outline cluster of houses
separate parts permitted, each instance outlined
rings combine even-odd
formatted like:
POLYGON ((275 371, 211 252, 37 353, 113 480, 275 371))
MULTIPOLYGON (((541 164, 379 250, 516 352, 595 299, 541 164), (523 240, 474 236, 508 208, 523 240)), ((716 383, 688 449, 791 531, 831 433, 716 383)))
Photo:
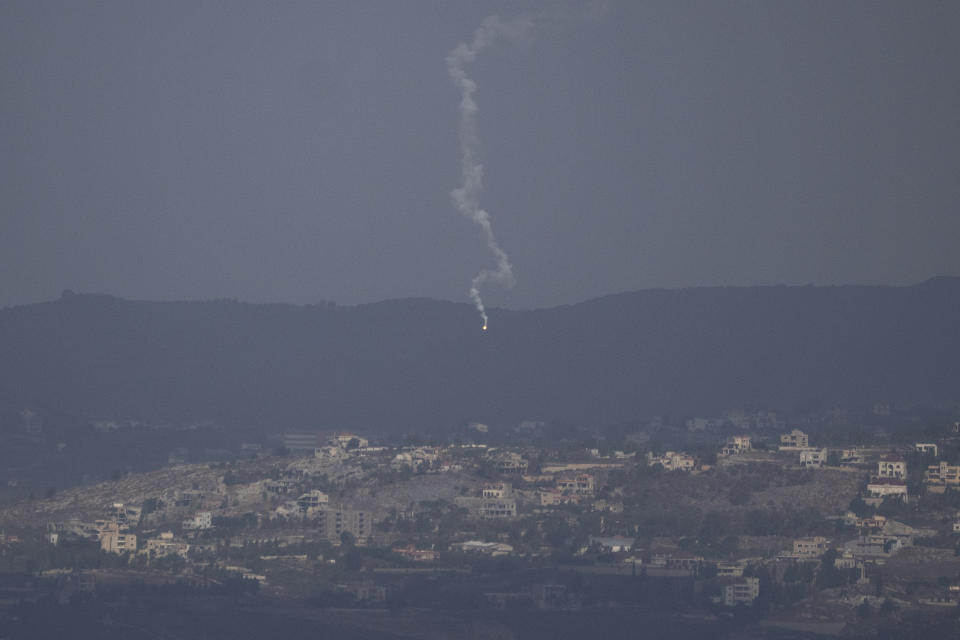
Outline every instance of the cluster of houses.
MULTIPOLYGON (((475 470, 477 474, 453 501, 471 520, 443 550, 494 557, 515 554, 517 544, 523 553, 547 553, 548 547, 530 551, 509 534, 489 535, 498 523, 529 515, 571 519, 574 527, 582 510, 602 511, 598 519, 616 526, 599 525, 580 552, 589 558, 603 554, 611 569, 655 577, 696 578, 715 575, 720 586, 714 602, 731 607, 754 604, 760 595, 761 583, 748 568, 762 565, 781 576, 787 567, 820 563, 831 550, 835 568, 857 572, 864 581, 867 568, 937 532, 879 516, 859 517, 851 513, 841 519, 857 533, 835 541, 823 536, 795 538, 789 548, 771 550, 767 557, 712 561, 679 547, 638 549, 634 538, 607 533, 638 533, 638 528, 611 514, 622 513, 624 488, 611 486, 606 472, 634 465, 660 467, 669 472, 698 473, 710 468, 685 451, 650 452, 644 457, 619 452, 606 458, 589 449, 586 461, 548 463, 520 452, 480 445, 452 446, 372 447, 366 437, 340 433, 320 443, 315 435, 291 434, 284 441, 288 449, 309 453, 268 478, 256 480, 250 494, 264 493, 262 502, 270 505, 256 516, 302 522, 312 538, 339 543, 347 533, 359 544, 384 543, 396 558, 417 563, 436 563, 443 553, 421 538, 380 537, 374 526, 382 514, 359 494, 340 502, 353 486, 369 489, 371 480, 398 481, 397 471, 430 474, 475 470), (368 485, 350 482, 359 479, 368 485)), ((747 434, 729 436, 717 452, 717 465, 769 462, 800 469, 821 469, 828 466, 863 467, 862 499, 868 504, 881 505, 887 500, 909 501, 907 457, 926 456, 923 481, 932 493, 960 487, 960 467, 938 459, 941 449, 936 443, 917 442, 912 453, 858 447, 833 451, 811 445, 811 438, 798 428, 763 441, 747 434)), ((210 498, 197 488, 178 492, 173 504, 186 511, 177 511, 172 529, 138 540, 141 509, 118 503, 109 506, 105 518, 89 523, 71 521, 49 525, 48 539, 55 544, 61 536, 74 535, 98 541, 103 551, 119 554, 144 554, 148 557, 186 556, 215 524, 210 498)), ((540 600, 547 609, 571 600, 557 585, 542 585, 540 600)), ((781 424, 773 414, 742 415, 734 417, 747 428, 781 424)), ((369 584, 348 586, 366 598, 379 599, 381 586, 369 584)), ((960 535, 960 513, 951 527, 960 535)), ((501 601, 510 594, 492 594, 501 601)), ((409 516, 398 512, 397 522, 409 516)))
MULTIPOLYGON (((183 540, 175 539, 173 532, 165 532, 154 538, 147 538, 141 545, 136 534, 131 532, 141 521, 142 508, 122 503, 113 503, 106 510, 106 516, 91 523, 73 519, 61 522, 52 522, 47 524, 46 541, 57 546, 62 540, 70 538, 92 540, 98 542, 102 550, 109 553, 121 554, 142 553, 155 558, 173 554, 185 556, 190 547, 189 543, 183 540)), ((211 511, 200 511, 182 522, 182 530, 197 533, 213 528, 211 511)))
POLYGON ((459 497, 455 499, 455 505, 467 509, 471 516, 480 519, 503 519, 516 518, 518 514, 518 505, 524 501, 543 507, 551 507, 568 504, 590 504, 594 510, 615 511, 622 511, 622 503, 608 500, 595 500, 596 492, 596 477, 591 473, 576 470, 536 476, 524 476, 524 480, 535 482, 541 486, 534 490, 516 490, 511 482, 502 481, 486 483, 480 487, 479 495, 459 497))

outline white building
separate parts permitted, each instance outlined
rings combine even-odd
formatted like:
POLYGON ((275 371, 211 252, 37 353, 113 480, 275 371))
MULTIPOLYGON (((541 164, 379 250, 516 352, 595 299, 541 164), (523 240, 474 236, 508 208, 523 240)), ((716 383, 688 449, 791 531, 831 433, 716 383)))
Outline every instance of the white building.
POLYGON ((721 455, 736 455, 742 453, 748 452, 752 450, 752 440, 751 436, 745 435, 740 435, 736 436, 730 436, 721 451, 721 455))
POLYGON ((759 578, 753 577, 748 577, 742 582, 725 586, 723 590, 723 602, 725 606, 731 607, 739 605, 751 606, 755 601, 759 595, 760 590, 759 585, 759 578))
POLYGON ((517 500, 508 498, 502 498, 498 499, 481 499, 478 510, 478 514, 481 519, 500 519, 513 518, 517 516, 517 500))
POLYGON ((932 485, 955 486, 960 485, 960 466, 949 465, 946 461, 942 461, 936 465, 929 465, 925 473, 925 483, 932 485))
POLYGON ((810 449, 802 450, 800 453, 799 463, 801 468, 821 468, 827 463, 828 451, 825 447, 821 449, 810 449))
POLYGON ((685 453, 679 452, 668 451, 661 456, 655 456, 651 453, 648 454, 648 466, 661 465, 665 471, 691 471, 695 468, 696 462, 693 457, 685 453))
POLYGON ((881 479, 893 479, 902 480, 907 477, 907 473, 906 462, 900 456, 894 455, 889 455, 881 458, 878 463, 878 468, 877 477, 881 479))
POLYGON ((613 553, 626 552, 632 550, 633 546, 636 542, 635 538, 631 538, 620 536, 612 536, 608 537, 598 536, 589 536, 589 547, 597 546, 602 552, 613 553))
POLYGON ((827 539, 825 537, 818 536, 814 537, 807 537, 795 539, 793 545, 793 556, 800 558, 817 558, 821 556, 828 550, 829 546, 827 539))
POLYGON ((329 446, 325 446, 314 448, 314 457, 319 460, 329 463, 341 462, 346 459, 350 458, 350 454, 344 449, 338 446, 329 446))
POLYGON ((513 552, 513 547, 509 544, 493 542, 485 542, 477 540, 473 540, 452 544, 450 549, 470 553, 481 553, 493 556, 498 556, 507 555, 513 552))
POLYGON ((554 506, 564 504, 576 503, 580 499, 576 496, 566 495, 558 489, 552 488, 545 488, 538 491, 538 497, 541 506, 554 506))
POLYGON ((593 495, 595 488, 595 482, 594 477, 590 474, 582 473, 576 474, 564 474, 557 478, 555 485, 556 489, 568 495, 589 496, 593 495))
POLYGON ((107 510, 108 518, 116 522, 122 526, 136 526, 141 518, 141 507, 128 506, 123 503, 113 503, 107 510))
POLYGON ((723 578, 742 577, 747 563, 743 561, 734 561, 732 562, 718 562, 716 566, 717 576, 723 578))
POLYGON ((780 449, 782 450, 803 449, 809 447, 809 438, 807 434, 801 430, 795 429, 789 433, 781 434, 780 439, 780 449))
POLYGON ((865 456, 862 450, 857 448, 852 448, 850 449, 845 449, 841 450, 840 459, 840 463, 843 465, 860 465, 865 463, 865 456))
POLYGON ((343 433, 341 434, 337 434, 330 438, 329 443, 332 446, 337 446, 343 449, 352 448, 365 448, 369 446, 369 442, 367 439, 351 433, 343 433))
POLYGON ((183 541, 176 540, 172 532, 164 532, 158 537, 146 540, 145 547, 139 552, 154 557, 163 557, 173 555, 178 555, 181 557, 186 558, 190 548, 189 544, 183 541))
POLYGON ((282 437, 283 446, 291 452, 312 452, 318 447, 318 434, 314 433, 284 433, 282 437))
POLYGON ((907 485, 890 478, 885 478, 870 482, 867 486, 867 493, 870 497, 879 501, 889 497, 899 498, 905 502, 908 501, 907 485))
POLYGON ((184 520, 181 527, 186 530, 206 530, 212 528, 212 513, 207 511, 196 513, 194 517, 184 520))
POLYGON ((502 452, 494 457, 494 466, 497 471, 501 473, 512 473, 521 474, 526 472, 528 467, 528 461, 518 454, 511 452, 502 452))
POLYGON ((916 451, 926 455, 938 456, 938 445, 934 443, 916 443, 915 446, 916 451))
POLYGON ((327 494, 318 490, 312 490, 302 495, 297 499, 297 504, 301 511, 306 513, 326 505, 330 502, 327 494))
POLYGON ((512 484, 507 482, 485 484, 482 489, 482 497, 486 499, 500 499, 512 497, 514 493, 512 484))

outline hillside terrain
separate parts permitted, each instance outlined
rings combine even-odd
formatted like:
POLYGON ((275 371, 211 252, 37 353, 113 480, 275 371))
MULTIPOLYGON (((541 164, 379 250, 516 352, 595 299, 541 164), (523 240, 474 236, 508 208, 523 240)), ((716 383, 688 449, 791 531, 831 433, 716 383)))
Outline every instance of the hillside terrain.
POLYGON ((258 428, 362 428, 396 432, 461 424, 469 421, 510 422, 525 419, 618 421, 667 412, 712 412, 742 405, 786 409, 885 402, 954 403, 960 384, 960 278, 938 278, 911 287, 780 287, 652 290, 610 296, 570 306, 526 311, 492 310, 490 331, 483 332, 471 306, 423 299, 398 300, 352 307, 259 305, 228 301, 194 302, 141 302, 100 295, 67 294, 55 301, 0 310, 0 409, 9 416, 27 407, 49 414, 59 412, 96 419, 206 420, 258 428))

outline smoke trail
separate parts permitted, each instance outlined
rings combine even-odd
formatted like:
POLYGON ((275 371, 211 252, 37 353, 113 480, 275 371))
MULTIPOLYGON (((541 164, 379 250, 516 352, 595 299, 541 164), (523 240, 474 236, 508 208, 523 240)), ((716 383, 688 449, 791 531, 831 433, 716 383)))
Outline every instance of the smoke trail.
POLYGON ((503 22, 496 15, 485 18, 475 32, 472 41, 459 44, 446 58, 448 72, 461 92, 459 134, 461 157, 462 185, 450 193, 457 209, 480 226, 487 246, 495 258, 496 268, 481 270, 472 280, 469 294, 483 320, 483 329, 487 328, 488 318, 480 293, 480 286, 490 279, 508 287, 514 284, 513 268, 508 256, 498 243, 493 233, 489 213, 480 207, 479 197, 482 189, 483 167, 479 159, 479 139, 477 131, 476 118, 479 109, 473 97, 478 85, 466 74, 465 66, 473 62, 482 50, 494 44, 501 38, 514 39, 519 38, 531 28, 532 24, 529 18, 522 18, 509 22, 503 22))

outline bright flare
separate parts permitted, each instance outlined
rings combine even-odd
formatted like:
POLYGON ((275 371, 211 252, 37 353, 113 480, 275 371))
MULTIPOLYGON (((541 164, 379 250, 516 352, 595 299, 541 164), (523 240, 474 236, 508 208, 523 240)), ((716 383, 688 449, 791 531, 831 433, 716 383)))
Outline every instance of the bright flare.
POLYGON ((486 329, 488 328, 486 322, 484 325, 483 323, 482 330, 484 331, 488 330, 486 329))

